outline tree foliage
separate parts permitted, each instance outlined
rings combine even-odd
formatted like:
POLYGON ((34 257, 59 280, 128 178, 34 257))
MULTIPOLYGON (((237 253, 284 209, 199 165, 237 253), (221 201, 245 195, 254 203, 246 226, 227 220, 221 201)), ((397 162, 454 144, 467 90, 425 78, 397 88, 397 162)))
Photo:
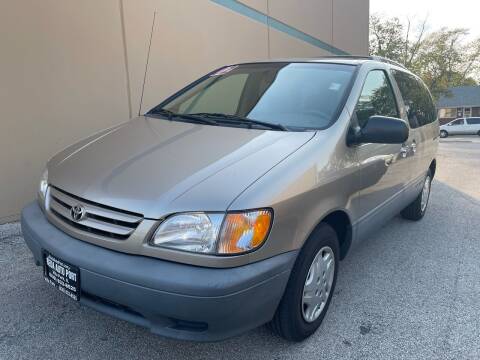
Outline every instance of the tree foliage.
POLYGON ((422 77, 435 98, 448 93, 448 88, 455 86, 470 85, 477 85, 480 78, 480 38, 475 40, 467 40, 468 30, 460 28, 453 29, 443 28, 431 32, 427 32, 427 19, 414 26, 409 19, 404 24, 398 17, 388 18, 382 18, 374 14, 370 20, 370 54, 385 57, 400 62, 412 71, 422 77))

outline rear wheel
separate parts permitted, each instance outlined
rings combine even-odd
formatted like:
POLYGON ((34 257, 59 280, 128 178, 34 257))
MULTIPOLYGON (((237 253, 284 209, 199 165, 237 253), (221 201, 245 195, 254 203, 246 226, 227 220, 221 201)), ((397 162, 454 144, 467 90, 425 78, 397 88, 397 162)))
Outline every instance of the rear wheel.
POLYGON ((440 132, 440 136, 441 138, 445 138, 448 137, 448 132, 444 130, 441 130, 440 132))
POLYGON ((268 325, 277 334, 290 341, 301 341, 314 333, 321 324, 329 306, 334 290, 336 281, 339 259, 339 246, 336 232, 327 224, 321 223, 309 238, 299 254, 293 269, 283 297, 273 319, 268 325))
POLYGON ((422 219, 425 214, 427 209, 430 196, 432 176, 431 170, 429 169, 425 178, 421 193, 419 195, 414 201, 401 212, 401 216, 406 219, 411 220, 417 221, 422 219))

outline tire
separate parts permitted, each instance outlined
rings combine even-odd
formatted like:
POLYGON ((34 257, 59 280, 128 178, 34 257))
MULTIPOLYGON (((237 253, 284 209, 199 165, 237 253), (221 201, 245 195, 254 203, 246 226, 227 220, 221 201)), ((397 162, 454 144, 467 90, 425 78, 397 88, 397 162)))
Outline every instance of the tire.
POLYGON ((339 247, 337 235, 333 228, 325 223, 321 223, 310 236, 300 252, 291 273, 285 292, 272 321, 267 325, 273 332, 287 340, 296 342, 304 340, 315 332, 321 324, 329 306, 335 287, 337 277, 339 260, 339 247), (317 264, 324 264, 329 263, 331 267, 315 267, 311 273, 310 269, 315 259, 317 264), (308 291, 306 286, 310 286, 310 293, 315 296, 304 298, 304 292, 308 291), (318 287, 323 289, 320 294, 314 290, 318 287), (307 314, 311 315, 309 321, 306 320, 307 314), (333 259, 333 265, 328 261, 333 259), (306 305, 310 302, 315 305, 306 305), (320 305, 314 303, 320 301, 320 305), (314 273, 317 268, 317 274, 314 273))
POLYGON ((440 133, 440 137, 443 138, 447 138, 448 136, 448 132, 444 130, 441 130, 440 133))
POLYGON ((431 188, 432 174, 430 169, 429 169, 425 178, 423 187, 421 192, 416 199, 401 212, 401 216, 406 219, 410 220, 417 221, 421 220, 424 216, 428 207, 428 204, 430 196, 431 188), (421 201, 425 199, 425 202, 421 201))
POLYGON ((480 136, 480 131, 479 132, 478 130, 477 135, 480 136))

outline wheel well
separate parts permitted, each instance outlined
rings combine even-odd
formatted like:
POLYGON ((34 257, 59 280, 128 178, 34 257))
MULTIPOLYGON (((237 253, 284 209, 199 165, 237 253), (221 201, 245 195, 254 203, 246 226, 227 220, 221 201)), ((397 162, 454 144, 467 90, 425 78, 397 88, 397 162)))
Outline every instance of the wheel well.
POLYGON ((350 247, 352 239, 352 229, 350 219, 348 215, 343 211, 339 210, 331 213, 322 220, 321 223, 326 223, 332 227, 336 231, 339 242, 340 250, 340 259, 344 259, 350 247))
POLYGON ((430 170, 432 174, 432 178, 434 177, 436 170, 436 159, 434 159, 431 163, 429 167, 430 170))

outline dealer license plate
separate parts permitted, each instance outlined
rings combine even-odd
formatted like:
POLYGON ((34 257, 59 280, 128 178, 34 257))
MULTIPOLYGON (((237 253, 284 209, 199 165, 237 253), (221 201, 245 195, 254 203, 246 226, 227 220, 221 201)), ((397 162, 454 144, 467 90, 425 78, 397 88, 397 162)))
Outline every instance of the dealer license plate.
POLYGON ((79 268, 68 263, 44 251, 44 277, 47 282, 77 302, 80 298, 80 273, 79 268))

